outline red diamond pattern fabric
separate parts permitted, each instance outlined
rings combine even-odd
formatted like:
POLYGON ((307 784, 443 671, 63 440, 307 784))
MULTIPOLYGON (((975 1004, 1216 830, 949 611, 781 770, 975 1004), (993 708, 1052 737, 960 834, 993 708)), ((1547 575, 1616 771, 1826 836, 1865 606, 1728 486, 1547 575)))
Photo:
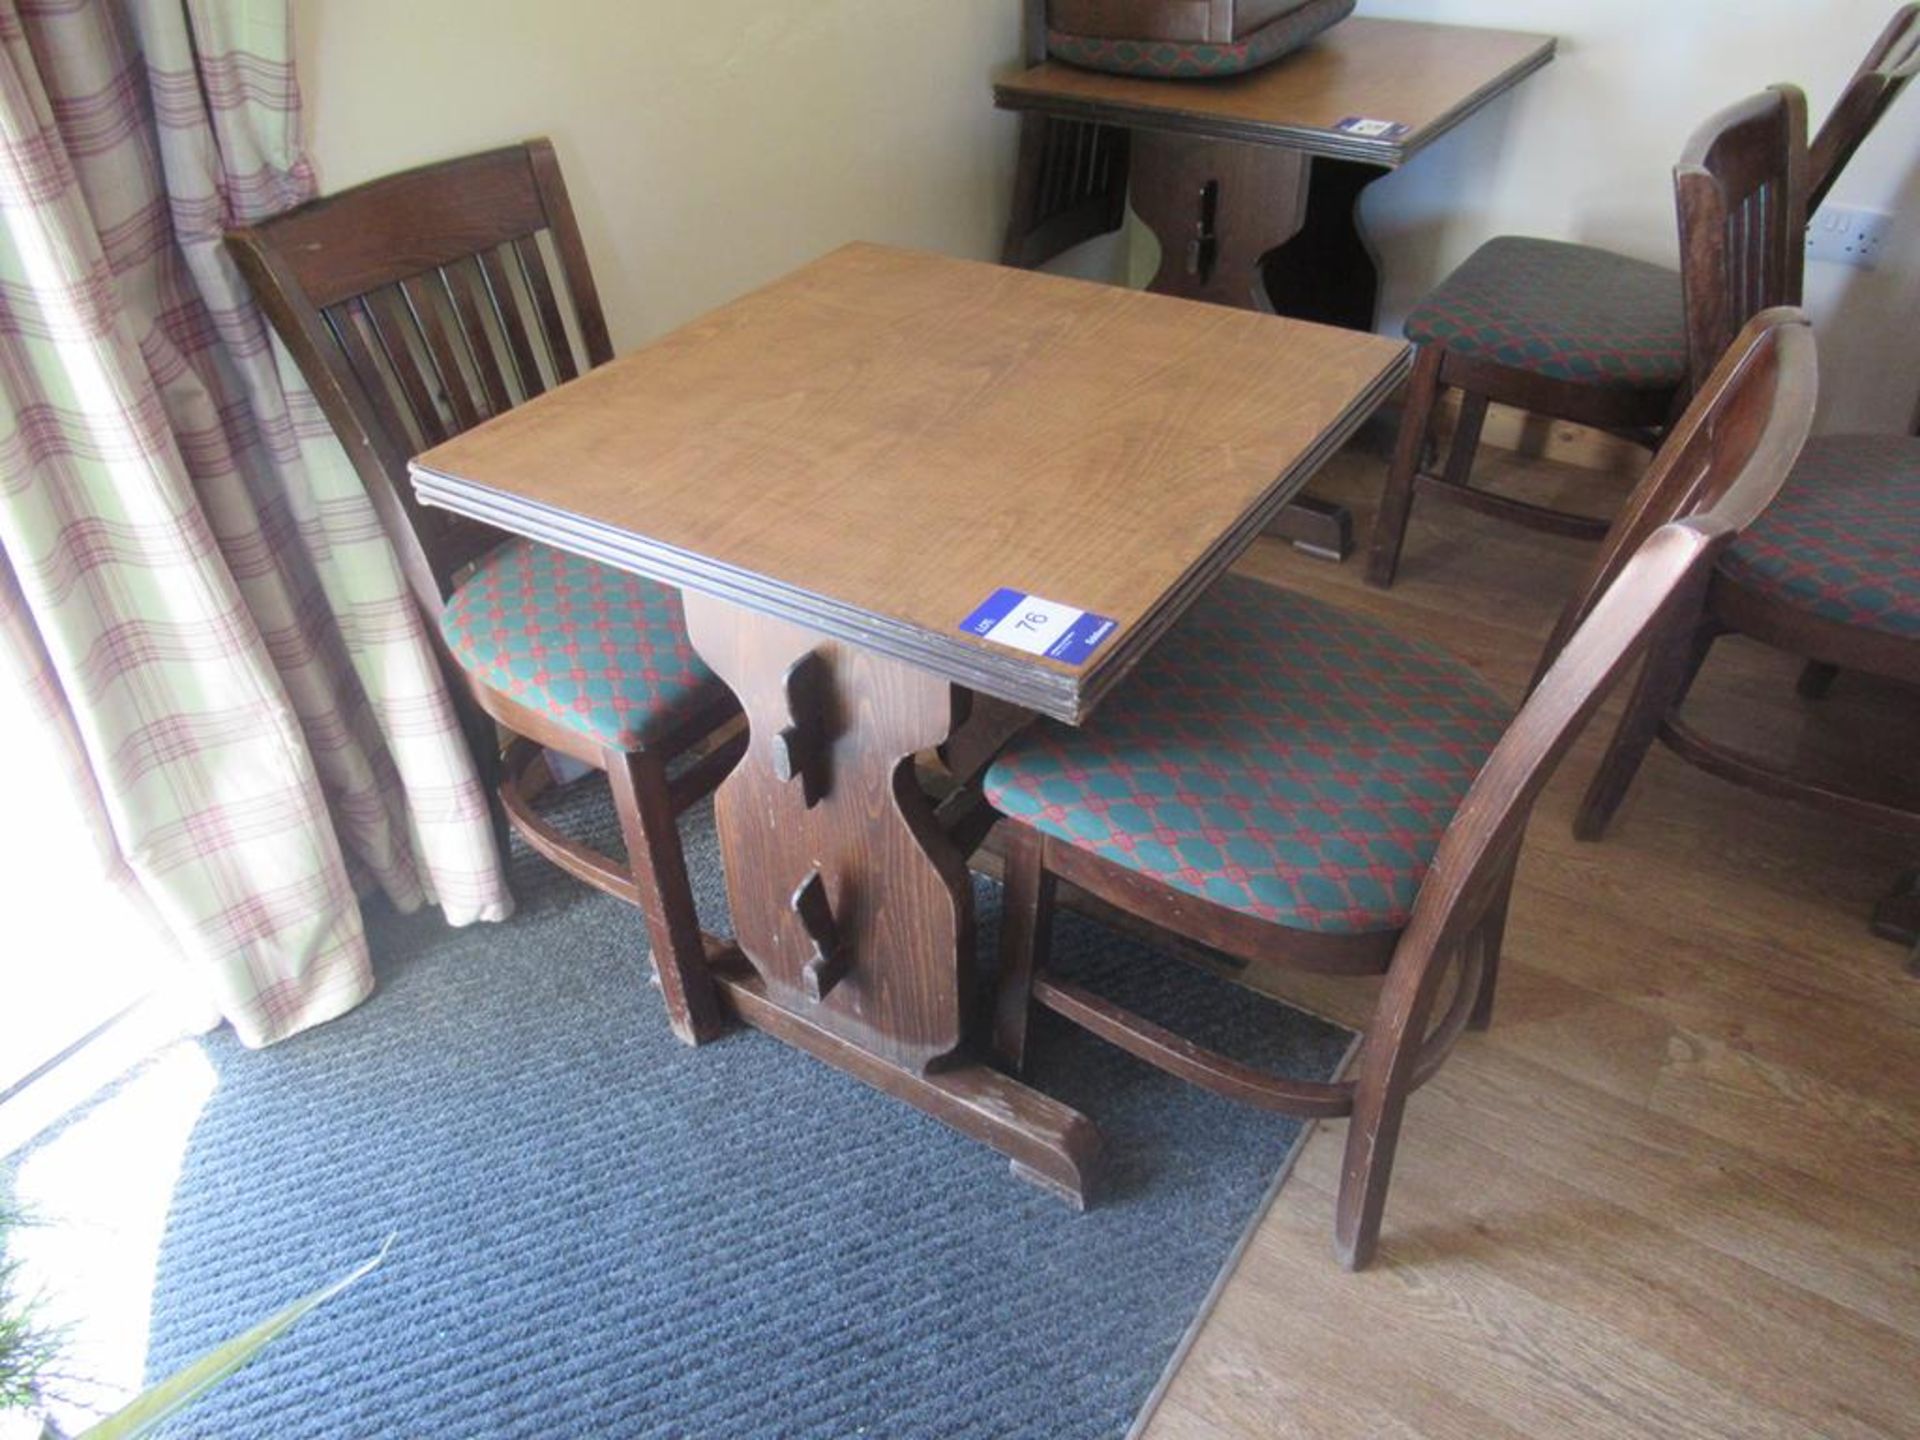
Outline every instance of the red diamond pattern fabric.
POLYGON ((986 797, 1002 813, 1174 888, 1258 918, 1302 930, 1350 934, 1402 928, 1442 833, 1510 718, 1509 706, 1470 670, 1441 651, 1407 639, 1364 617, 1241 577, 1227 576, 1211 591, 1082 729, 1046 723, 1017 739, 987 773, 986 797))
POLYGON ((1259 68, 1299 48, 1352 12, 1357 0, 1312 0, 1232 42, 1193 42, 1121 39, 1075 35, 1051 29, 1048 34, 1049 55, 1076 66, 1110 73, 1162 79, 1200 79, 1224 77, 1259 68))
POLYGON ((1681 280, 1675 271, 1592 247, 1524 237, 1499 237, 1482 246, 1411 312, 1404 327, 1408 339, 1561 380, 1634 389, 1674 389, 1686 381, 1689 360, 1681 280))
POLYGON ((713 698, 720 683, 697 657, 686 634, 679 592, 670 587, 530 541, 516 539, 487 554, 450 599, 441 618, 442 632, 459 664, 491 688, 602 744, 629 750, 639 748, 713 698))
POLYGON ((1780 495, 1730 548, 1720 565, 1730 579, 1831 621, 1920 641, 1920 438, 1896 435, 1816 437, 1808 442, 1780 495))

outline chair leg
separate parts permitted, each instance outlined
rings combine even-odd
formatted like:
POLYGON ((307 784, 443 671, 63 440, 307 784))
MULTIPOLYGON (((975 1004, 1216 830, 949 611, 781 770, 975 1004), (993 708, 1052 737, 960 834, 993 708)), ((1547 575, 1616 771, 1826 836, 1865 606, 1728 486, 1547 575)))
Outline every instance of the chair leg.
POLYGON ((1827 696, 1839 673, 1838 667, 1821 661, 1809 661, 1802 671, 1797 684, 1797 692, 1803 699, 1822 699, 1827 696))
POLYGON ((1405 1106, 1413 1087, 1416 1065, 1441 978, 1448 967, 1430 946, 1412 950, 1403 936, 1365 1034, 1347 1135, 1335 1219, 1335 1252, 1344 1268, 1355 1271, 1365 1268, 1374 1256, 1405 1106))
POLYGON ((609 777, 652 950, 654 966, 673 1031, 684 1042, 697 1045, 720 1034, 726 1025, 716 988, 707 968, 704 944, 672 805, 665 762, 654 753, 608 750, 606 756, 609 777))
POLYGON ((512 826, 500 789, 506 778, 504 765, 496 756, 490 764, 482 763, 480 779, 488 806, 490 824, 496 844, 503 873, 509 870, 512 859, 512 826))
POLYGON ((1506 923, 1517 864, 1517 857, 1509 862, 1495 897, 1469 942, 1480 947, 1482 968, 1480 984, 1468 1025, 1471 1029, 1484 1031, 1490 1027, 1506 923))
POLYGON ((1018 1075, 1024 1068, 1033 979, 1048 961, 1057 880, 1046 868, 1044 836, 1018 822, 1004 822, 1008 839, 1004 858, 1003 895, 1000 940, 1000 972, 996 991, 992 1035, 993 1057, 1011 1073, 1018 1075))
POLYGON ((1368 583, 1381 588, 1391 587, 1397 570, 1419 469, 1440 390, 1439 377, 1444 352, 1437 346, 1424 346, 1418 351, 1402 415, 1394 455, 1370 537, 1366 577, 1368 583))
POLYGON ((1446 483, 1463 489, 1468 488, 1490 401, 1485 394, 1463 391, 1459 415, 1442 478, 1446 483))
POLYGON ((1573 829, 1577 839, 1599 841, 1622 802, 1667 716, 1679 709, 1711 646, 1715 633, 1705 626, 1685 622, 1671 626, 1649 646, 1642 670, 1614 736, 1577 812, 1573 829))

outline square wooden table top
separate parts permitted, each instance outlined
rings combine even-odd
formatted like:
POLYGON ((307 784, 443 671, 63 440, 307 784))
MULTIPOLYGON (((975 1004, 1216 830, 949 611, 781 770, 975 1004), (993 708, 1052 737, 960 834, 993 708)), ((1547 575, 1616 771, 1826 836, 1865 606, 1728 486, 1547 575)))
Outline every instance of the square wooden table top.
POLYGON ((1371 335, 1003 267, 856 243, 421 455, 412 470, 421 499, 674 585, 699 590, 929 668, 963 684, 1072 722, 1082 717, 1406 374, 1406 345, 1371 335), (962 623, 1002 588, 1114 621, 1081 663, 1034 654, 965 631, 962 623))
POLYGON ((996 102, 1001 108, 1040 111, 1069 118, 1282 145, 1312 153, 1394 167, 1552 58, 1556 43, 1551 36, 1468 27, 1354 17, 1333 26, 1304 48, 1266 67, 1238 76, 1199 80, 1139 78, 1106 74, 1055 62, 1044 63, 995 85, 996 102), (1337 129, 1346 120, 1378 121, 1392 127, 1378 134, 1337 129))

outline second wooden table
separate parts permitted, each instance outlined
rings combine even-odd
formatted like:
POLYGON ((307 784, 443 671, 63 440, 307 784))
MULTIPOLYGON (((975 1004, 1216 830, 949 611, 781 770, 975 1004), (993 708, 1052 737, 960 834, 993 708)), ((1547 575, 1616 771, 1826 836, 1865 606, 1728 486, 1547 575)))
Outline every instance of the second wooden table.
POLYGON ((994 86, 996 104, 1024 117, 1015 189, 1003 260, 1032 267, 1121 222, 1128 201, 1163 249, 1153 290, 1364 329, 1373 327, 1379 274, 1355 218, 1362 191, 1551 60, 1556 42, 1548 35, 1364 18, 1345 20, 1292 56, 1242 76, 1201 80, 1144 79, 1098 73, 1055 62, 1043 62, 994 86))

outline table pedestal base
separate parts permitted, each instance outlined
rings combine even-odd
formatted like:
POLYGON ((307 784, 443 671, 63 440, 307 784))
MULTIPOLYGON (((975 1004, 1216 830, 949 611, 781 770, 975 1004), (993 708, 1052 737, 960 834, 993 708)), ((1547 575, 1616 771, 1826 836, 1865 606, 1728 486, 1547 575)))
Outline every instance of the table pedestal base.
POLYGON ((817 1026, 807 1016, 774 1001, 738 949, 716 959, 716 976, 723 998, 740 1020, 928 1114, 1008 1157, 1013 1174, 1055 1194, 1077 1209, 1084 1209, 1092 1193, 1100 1150, 1099 1130, 1085 1115, 980 1062, 966 1062, 920 1074, 891 1064, 817 1026))
POLYGON ((1161 264, 1147 287, 1154 292, 1273 313, 1263 266, 1268 253, 1300 233, 1305 221, 1310 158, 1296 151, 1216 141, 1192 136, 1147 132, 1133 136, 1129 205, 1161 245, 1161 264))
POLYGON ((936 1117, 1008 1155, 1019 1171, 1081 1204, 1090 1182, 1099 1136, 1087 1118, 975 1060, 984 1008, 974 994, 972 889, 963 858, 944 835, 914 776, 914 757, 945 742, 954 728, 955 687, 927 671, 693 590, 684 595, 688 629, 696 650, 738 697, 751 726, 747 752, 715 795, 716 818, 738 946, 713 962, 725 996, 741 1019, 936 1117))

